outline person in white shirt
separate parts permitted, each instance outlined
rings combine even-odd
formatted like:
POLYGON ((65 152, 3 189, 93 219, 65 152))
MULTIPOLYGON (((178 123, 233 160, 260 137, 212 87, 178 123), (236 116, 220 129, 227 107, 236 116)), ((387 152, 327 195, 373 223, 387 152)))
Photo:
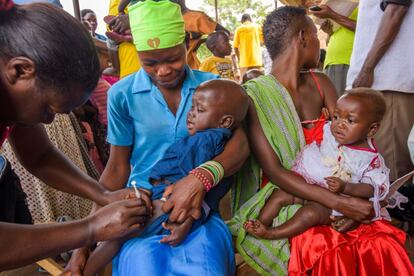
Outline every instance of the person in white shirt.
POLYGON ((407 147, 407 139, 414 121, 414 53, 412 49, 414 42, 413 28, 414 22, 414 10, 411 6, 413 0, 360 0, 359 9, 354 47, 347 79, 347 89, 354 87, 368 87, 382 92, 385 98, 388 111, 383 120, 383 127, 376 135, 379 151, 383 154, 386 164, 391 170, 390 179, 395 180, 414 169, 407 147))

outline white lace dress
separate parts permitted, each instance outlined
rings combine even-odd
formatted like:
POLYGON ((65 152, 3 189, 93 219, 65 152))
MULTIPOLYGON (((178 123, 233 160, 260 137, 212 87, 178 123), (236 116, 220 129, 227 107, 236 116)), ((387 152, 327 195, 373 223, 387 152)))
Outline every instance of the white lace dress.
MULTIPOLYGON (((310 184, 315 184, 325 188, 328 188, 325 177, 334 176, 351 183, 363 183, 373 185, 374 193, 370 199, 373 203, 376 214, 373 220, 384 218, 389 219, 388 213, 385 208, 381 208, 379 202, 387 196, 390 184, 389 179, 389 170, 386 166, 383 158, 377 150, 372 139, 368 140, 370 148, 363 148, 341 145, 336 141, 331 132, 330 127, 330 121, 324 127, 323 139, 320 145, 315 142, 305 146, 298 156, 292 169, 294 171, 303 177, 310 184)), ((333 215, 337 216, 342 215, 334 209, 333 215)))

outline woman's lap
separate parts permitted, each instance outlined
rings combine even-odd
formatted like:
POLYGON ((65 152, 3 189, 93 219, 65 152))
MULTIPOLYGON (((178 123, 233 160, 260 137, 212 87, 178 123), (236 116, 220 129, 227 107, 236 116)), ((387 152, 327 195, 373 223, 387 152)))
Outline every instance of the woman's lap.
POLYGON ((289 264, 289 275, 307 275, 310 271, 312 275, 376 275, 414 275, 414 270, 404 246, 405 238, 405 233, 392 225, 385 221, 377 221, 367 225, 362 225, 356 229, 343 235, 340 234, 328 226, 320 226, 312 228, 291 240, 291 256, 289 264))
POLYGON ((235 265, 233 247, 230 233, 225 224, 217 214, 211 214, 209 218, 198 228, 190 234, 184 242, 180 246, 174 247, 159 243, 162 236, 154 236, 143 239, 139 238, 131 239, 124 244, 119 254, 113 261, 113 275, 191 275, 234 275, 235 271, 235 265))

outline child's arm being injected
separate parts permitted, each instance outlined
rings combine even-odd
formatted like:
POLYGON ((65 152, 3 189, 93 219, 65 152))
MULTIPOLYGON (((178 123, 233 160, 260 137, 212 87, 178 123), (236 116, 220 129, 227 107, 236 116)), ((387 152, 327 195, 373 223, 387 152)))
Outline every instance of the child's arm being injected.
POLYGON ((364 183, 351 183, 343 181, 340 178, 331 176, 324 179, 326 180, 328 185, 328 189, 332 192, 336 193, 340 193, 351 196, 362 198, 371 198, 374 194, 374 189, 372 185, 364 183))
MULTIPOLYGON (((123 243, 132 236, 128 236, 123 238, 114 240, 107 241, 100 244, 90 255, 83 271, 83 276, 96 275, 100 271, 104 269, 107 264, 111 262, 112 258, 117 254, 121 247, 123 243)), ((146 194, 146 202, 147 208, 152 208, 151 204, 149 200, 150 196, 150 191, 143 189, 138 190, 134 181, 132 181, 132 185, 135 191, 137 198, 142 198, 142 193, 146 194)))

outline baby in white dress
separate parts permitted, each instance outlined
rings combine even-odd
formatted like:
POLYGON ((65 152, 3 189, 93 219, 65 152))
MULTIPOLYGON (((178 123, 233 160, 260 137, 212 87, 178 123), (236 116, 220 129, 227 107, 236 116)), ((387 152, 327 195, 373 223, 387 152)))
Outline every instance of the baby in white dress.
MULTIPOLYGON (((370 199, 374 204, 376 214, 373 220, 389 217, 385 210, 381 213, 380 201, 385 199, 389 188, 389 170, 386 166, 383 158, 377 151, 373 138, 367 139, 368 147, 362 147, 339 144, 335 139, 331 131, 331 123, 329 122, 324 125, 324 134, 323 139, 320 145, 315 142, 306 146, 297 157, 295 164, 292 169, 300 175, 310 184, 315 184, 328 189, 334 192, 341 192, 347 195, 346 188, 352 189, 354 194, 358 194, 354 189, 361 183, 372 185, 373 195, 370 199), (349 185, 348 187, 338 188, 335 185, 335 178, 339 178, 341 181, 346 182, 345 186, 349 185)), ((343 215, 333 209, 332 215, 337 216, 343 215)))
MULTIPOLYGON (((386 110, 386 106, 382 94, 371 89, 359 88, 350 91, 338 100, 331 122, 325 123, 322 143, 319 144, 315 142, 305 146, 298 155, 292 170, 303 177, 310 184, 314 184, 326 188, 335 193, 339 193, 350 196, 368 199, 373 202, 375 213, 373 220, 383 219, 389 219, 388 212, 380 206, 380 202, 387 196, 389 188, 389 170, 386 166, 384 160, 376 149, 373 137, 379 128, 381 121, 386 110)), ((297 235, 316 225, 327 224, 331 223, 329 216, 343 216, 338 211, 331 211, 316 203, 306 202, 280 189, 276 189, 266 202, 260 213, 258 220, 248 220, 243 227, 254 236, 266 239, 276 239, 289 238, 297 235), (283 224, 272 228, 272 223, 282 207, 298 202, 304 205, 292 218, 283 224)), ((351 226, 353 222, 345 218, 341 223, 351 226)), ((337 230, 341 230, 340 223, 337 230)), ((342 228, 345 231, 350 229, 342 228)))

